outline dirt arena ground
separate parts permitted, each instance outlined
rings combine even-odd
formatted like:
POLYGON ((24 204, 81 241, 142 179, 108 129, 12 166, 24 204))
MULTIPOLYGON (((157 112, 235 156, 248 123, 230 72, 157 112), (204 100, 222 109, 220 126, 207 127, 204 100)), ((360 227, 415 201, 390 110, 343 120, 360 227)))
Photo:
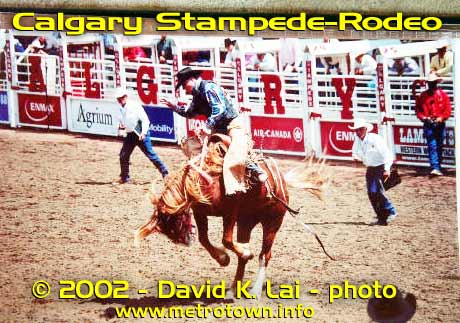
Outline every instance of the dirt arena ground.
MULTIPOLYGON (((105 322, 154 321, 150 319, 141 320, 113 318, 113 308, 127 306, 190 306, 199 303, 214 307, 226 304, 219 299, 203 300, 158 299, 153 296, 158 280, 167 279, 179 284, 202 284, 208 279, 215 285, 223 279, 230 285, 235 271, 236 258, 233 254, 229 267, 220 267, 197 242, 188 248, 176 245, 159 235, 151 236, 138 249, 132 246, 132 231, 148 219, 151 208, 146 201, 145 194, 152 180, 160 182, 159 175, 138 149, 132 156, 132 184, 117 186, 111 184, 119 174, 118 154, 121 144, 118 140, 74 134, 0 128, 0 163, 2 174, 0 188, 1 230, 1 290, 0 322, 105 322), (84 280, 125 280, 129 282, 129 300, 118 299, 60 300, 57 292, 59 280, 84 280), (45 299, 36 301, 31 294, 31 285, 40 278, 50 282, 52 293, 45 299), (148 289, 149 295, 138 295, 137 289, 148 289)), ((355 285, 372 284, 377 279, 383 284, 394 284, 404 291, 416 294, 417 310, 412 322, 460 322, 460 289, 456 213, 455 174, 451 169, 446 177, 430 179, 424 169, 402 168, 403 183, 388 193, 399 212, 399 217, 387 227, 367 226, 373 216, 364 187, 364 168, 330 162, 328 169, 333 177, 323 202, 304 192, 291 189, 291 205, 303 208, 299 220, 310 224, 320 236, 329 252, 338 259, 331 262, 322 252, 317 242, 293 217, 287 215, 273 247, 273 257, 267 271, 273 285, 300 283, 300 300, 271 300, 264 296, 260 301, 236 300, 233 306, 295 306, 300 303, 313 308, 315 313, 312 319, 263 319, 256 322, 370 322, 366 310, 367 300, 342 299, 330 304, 328 300, 328 285, 341 284, 346 280, 355 285), (320 289, 320 295, 310 295, 309 289, 320 289)), ((176 146, 157 145, 155 149, 170 169, 176 169, 185 158, 176 146)), ((216 243, 220 241, 221 218, 210 218, 210 235, 216 243)), ((284 171, 301 163, 298 159, 276 157, 284 171)), ((251 244, 252 251, 259 252, 261 229, 256 227, 251 244)), ((253 259, 247 266, 246 279, 255 279, 258 263, 253 259)), ((203 319, 165 319, 156 321, 173 322, 216 322, 215 318, 203 319)), ((221 319, 222 322, 242 322, 242 319, 221 319)))

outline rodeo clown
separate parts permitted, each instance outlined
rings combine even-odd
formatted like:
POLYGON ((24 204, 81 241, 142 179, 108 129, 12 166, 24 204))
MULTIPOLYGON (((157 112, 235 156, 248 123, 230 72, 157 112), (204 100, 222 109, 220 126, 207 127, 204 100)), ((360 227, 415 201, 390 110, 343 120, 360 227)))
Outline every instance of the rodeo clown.
POLYGON ((200 71, 194 70, 189 67, 186 67, 177 73, 177 81, 176 90, 182 86, 186 93, 193 96, 193 100, 189 106, 176 104, 163 98, 159 101, 180 115, 187 118, 192 118, 199 115, 207 116, 206 125, 202 130, 205 134, 210 134, 214 132, 226 134, 230 136, 232 140, 229 148, 224 160, 223 169, 224 184, 227 196, 240 192, 245 192, 247 188, 244 180, 246 167, 247 167, 257 180, 262 183, 266 181, 268 177, 266 173, 254 163, 246 164, 249 149, 247 133, 242 119, 239 115, 239 111, 234 107, 230 99, 227 98, 223 89, 213 82, 202 80, 200 71))
POLYGON ((356 137, 352 149, 352 153, 353 159, 361 161, 367 166, 366 177, 366 181, 368 196, 371 204, 377 216, 377 221, 371 223, 371 225, 387 225, 387 222, 394 220, 397 215, 394 207, 391 202, 386 196, 382 181, 388 177, 390 173, 390 169, 393 162, 393 157, 388 148, 383 138, 379 135, 371 132, 373 128, 372 124, 368 123, 361 119, 355 119, 353 126, 348 127, 356 132, 356 137))
POLYGON ((119 126, 119 135, 123 136, 123 145, 120 152, 120 166, 121 170, 119 182, 117 183, 122 184, 130 182, 129 171, 129 166, 130 156, 137 145, 146 156, 160 172, 164 179, 168 174, 168 170, 153 149, 150 137, 148 133, 150 122, 146 113, 141 105, 128 99, 128 95, 126 90, 122 88, 116 88, 115 97, 120 106, 121 119, 119 126))

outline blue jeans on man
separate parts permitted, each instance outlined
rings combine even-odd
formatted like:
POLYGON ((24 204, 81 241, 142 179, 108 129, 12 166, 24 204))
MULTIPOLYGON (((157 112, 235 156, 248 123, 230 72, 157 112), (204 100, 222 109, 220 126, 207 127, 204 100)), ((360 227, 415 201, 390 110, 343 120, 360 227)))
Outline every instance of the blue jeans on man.
POLYGON ((160 172, 164 178, 168 173, 167 168, 160 159, 153 149, 150 137, 148 132, 144 139, 145 140, 140 141, 138 135, 133 132, 129 132, 123 141, 123 145, 119 155, 120 159, 120 165, 121 169, 120 178, 121 182, 125 182, 129 181, 129 165, 130 157, 135 147, 138 146, 141 150, 160 172))
POLYGON ((384 165, 373 167, 368 167, 366 173, 366 180, 368 196, 372 206, 377 216, 379 224, 386 224, 388 216, 396 214, 396 210, 389 199, 386 197, 385 192, 382 181, 384 172, 384 165))
POLYGON ((443 142, 446 136, 445 127, 445 122, 439 122, 441 123, 436 122, 426 121, 423 127, 425 137, 427 141, 429 159, 431 168, 433 170, 441 171, 442 155, 442 148, 443 142))

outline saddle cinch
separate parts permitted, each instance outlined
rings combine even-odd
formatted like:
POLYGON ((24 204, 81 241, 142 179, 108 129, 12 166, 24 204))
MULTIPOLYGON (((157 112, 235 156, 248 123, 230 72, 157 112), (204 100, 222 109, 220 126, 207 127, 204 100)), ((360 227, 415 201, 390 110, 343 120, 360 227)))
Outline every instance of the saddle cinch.
MULTIPOLYGON (((230 136, 223 134, 217 134, 219 133, 210 135, 207 139, 203 140, 196 136, 181 139, 181 148, 183 152, 187 157, 191 163, 196 163, 198 159, 201 159, 199 166, 199 170, 201 170, 205 173, 211 175, 222 175, 223 169, 223 162, 231 142, 230 136), (203 144, 207 143, 207 147, 203 150, 203 144)), ((249 165, 252 163, 257 163, 262 161, 262 156, 251 149, 249 149, 249 153, 247 159, 245 172, 245 176, 247 187, 250 187, 257 182, 254 177, 256 175, 249 165)))

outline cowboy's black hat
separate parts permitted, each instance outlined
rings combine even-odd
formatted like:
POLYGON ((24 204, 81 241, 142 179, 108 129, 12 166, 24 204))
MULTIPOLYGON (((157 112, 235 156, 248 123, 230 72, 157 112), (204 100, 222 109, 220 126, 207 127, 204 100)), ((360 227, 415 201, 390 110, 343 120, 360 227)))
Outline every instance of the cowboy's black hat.
POLYGON ((177 73, 176 78, 177 76, 177 81, 176 90, 177 90, 182 86, 183 86, 186 81, 190 78, 193 77, 197 78, 201 73, 201 71, 197 70, 193 70, 193 69, 189 67, 185 67, 177 73))
POLYGON ((398 289, 396 296, 393 298, 373 298, 369 300, 367 309, 369 316, 373 321, 381 323, 404 323, 411 319, 416 311, 416 299, 413 294, 409 293, 403 298, 402 294, 398 289))
POLYGON ((226 38, 224 41, 225 48, 226 48, 230 45, 232 45, 230 44, 234 45, 236 44, 236 40, 233 40, 233 42, 230 38, 226 38))

